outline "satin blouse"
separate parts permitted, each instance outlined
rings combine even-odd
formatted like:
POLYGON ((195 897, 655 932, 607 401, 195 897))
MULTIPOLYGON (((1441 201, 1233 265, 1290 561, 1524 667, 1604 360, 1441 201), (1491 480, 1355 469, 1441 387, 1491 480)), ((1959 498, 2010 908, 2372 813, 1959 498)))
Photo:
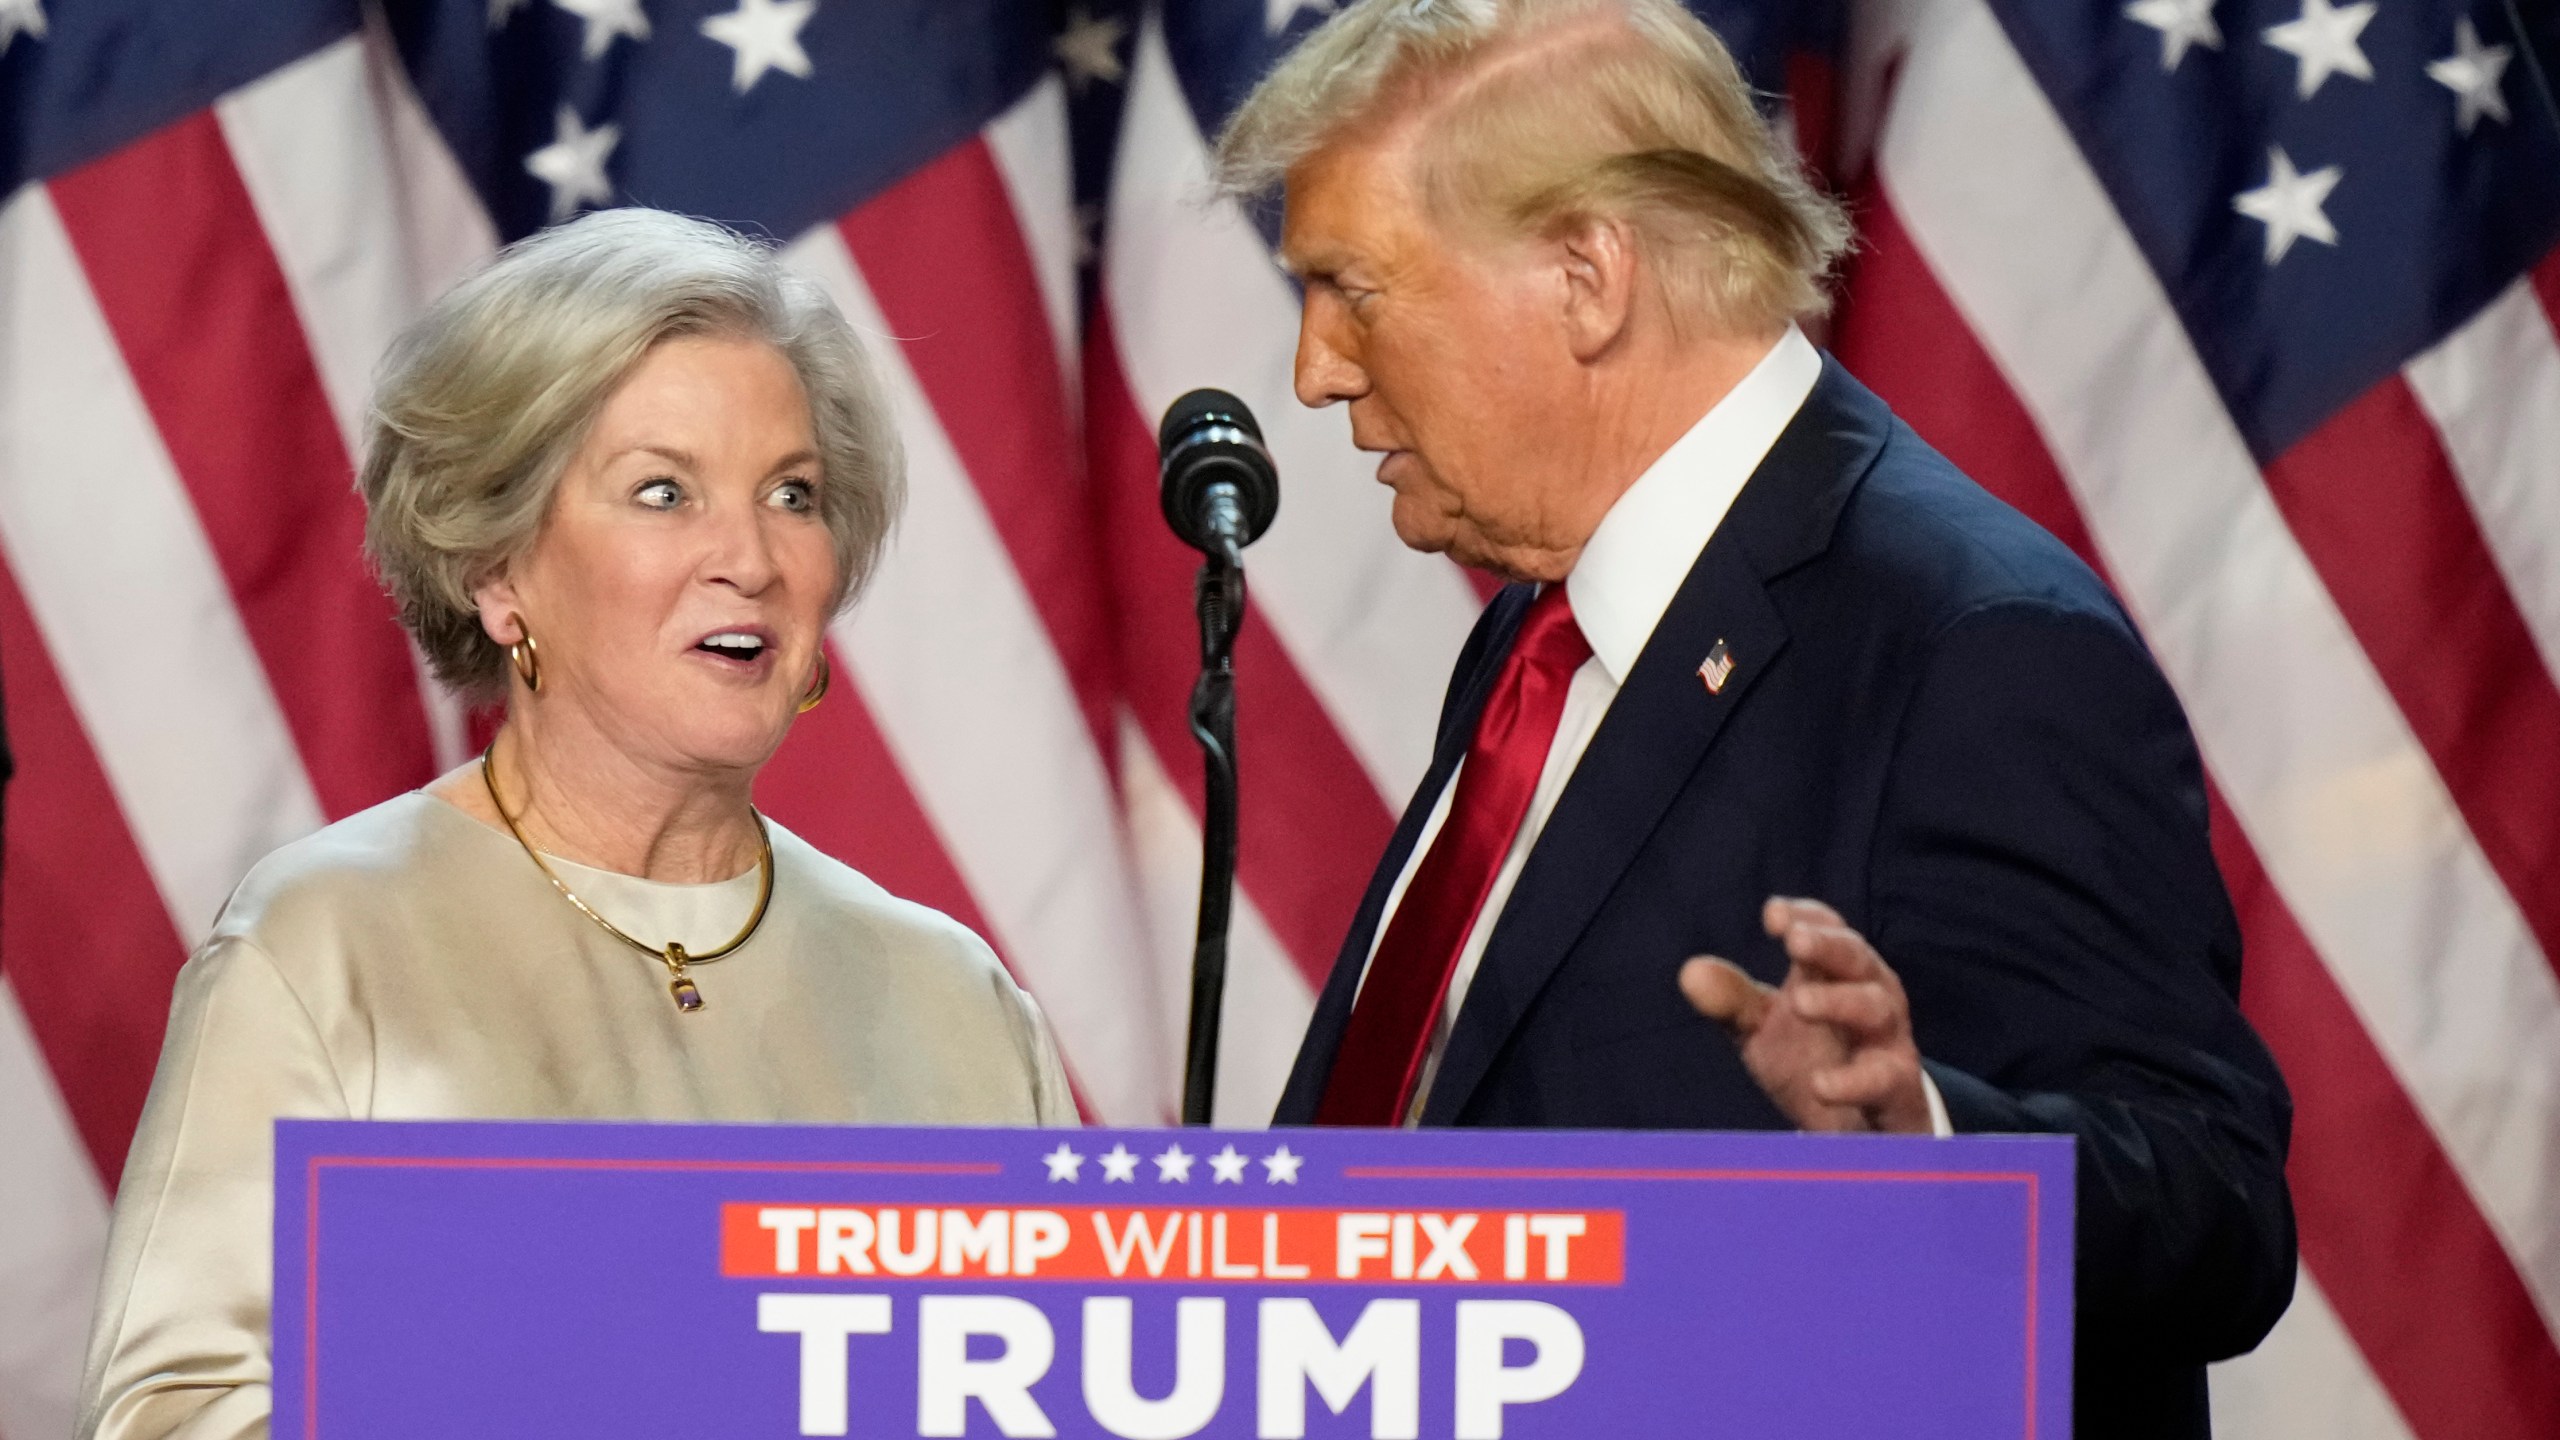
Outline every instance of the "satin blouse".
MULTIPOLYGON (((840 1124, 1072 1125, 1075 1105, 1044 1020, 980 937, 940 913, 903 900, 774 826, 774 892, 762 928, 734 954, 691 971, 707 1004, 680 1014, 662 965, 608 935, 564 901, 512 838, 421 791, 341 821, 266 858, 243 882, 177 980, 167 1039, 121 1182, 83 1387, 82 1440, 265 1437, 269 1411, 272 1123, 277 1117, 415 1119, 551 1118, 840 1124)), ((553 860, 565 883, 624 930, 643 940, 709 950, 732 936, 754 907, 756 872, 706 886, 661 884, 553 860)))

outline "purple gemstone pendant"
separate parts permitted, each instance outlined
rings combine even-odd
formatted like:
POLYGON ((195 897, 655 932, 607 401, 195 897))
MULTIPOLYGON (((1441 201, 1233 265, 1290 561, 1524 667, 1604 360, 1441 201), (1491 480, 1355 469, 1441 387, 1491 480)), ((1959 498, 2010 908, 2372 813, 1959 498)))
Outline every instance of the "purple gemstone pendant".
POLYGON ((671 942, 665 947, 663 958, 671 974, 670 991, 680 1012, 691 1013, 702 1009, 705 1002, 697 987, 687 973, 686 966, 689 956, 681 944, 671 942))

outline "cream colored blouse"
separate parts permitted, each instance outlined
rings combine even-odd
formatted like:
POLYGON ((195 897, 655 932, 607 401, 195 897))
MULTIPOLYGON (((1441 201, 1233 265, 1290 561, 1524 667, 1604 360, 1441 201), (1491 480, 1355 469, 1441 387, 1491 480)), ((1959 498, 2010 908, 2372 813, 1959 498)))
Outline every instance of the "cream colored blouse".
MULTIPOLYGON (((268 857, 244 881, 179 977, 163 1053, 121 1183, 83 1390, 82 1440, 266 1436, 270 1405, 269 1315, 272 1207, 272 1121, 279 1117, 411 1119, 543 1118, 849 1124, 1049 1125, 1075 1123, 1074 1103, 1043 1018, 981 939, 944 915, 902 900, 774 826, 775 889, 763 927, 736 953, 692 971, 707 1004, 691 1015, 676 1010, 663 966, 612 938, 566 903, 511 838, 420 791, 343 820, 268 857)), ((755 872, 711 885, 665 885, 554 861, 570 888, 633 936, 709 950, 736 932, 755 902, 755 872)))

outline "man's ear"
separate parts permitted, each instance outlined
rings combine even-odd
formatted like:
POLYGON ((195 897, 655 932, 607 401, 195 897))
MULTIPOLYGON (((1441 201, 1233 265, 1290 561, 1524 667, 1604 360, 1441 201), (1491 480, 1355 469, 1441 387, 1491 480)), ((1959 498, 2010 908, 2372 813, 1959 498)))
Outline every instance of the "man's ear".
POLYGON ((1602 356, 1626 334, 1635 314, 1639 259, 1632 227, 1622 220, 1591 216, 1571 218, 1554 236, 1564 283, 1564 321, 1566 338, 1576 360, 1588 363, 1602 356))

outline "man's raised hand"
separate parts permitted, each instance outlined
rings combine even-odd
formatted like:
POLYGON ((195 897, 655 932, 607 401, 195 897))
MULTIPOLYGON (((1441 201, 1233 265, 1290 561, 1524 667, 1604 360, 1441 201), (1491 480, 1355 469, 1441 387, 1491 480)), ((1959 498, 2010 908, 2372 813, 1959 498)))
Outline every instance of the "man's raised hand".
POLYGON ((1919 1056, 1911 1034, 1908 1003, 1899 979, 1872 946, 1828 906, 1816 900, 1772 898, 1764 904, 1763 927, 1781 942, 1790 960, 1789 973, 1777 988, 1762 984, 1725 959, 1701 956, 1688 961, 1679 974, 1680 988, 1699 1012, 1725 1025, 1735 1037, 1747 1069, 1783 1112, 1804 1130, 1929 1133, 1932 1127, 1919 1056))

